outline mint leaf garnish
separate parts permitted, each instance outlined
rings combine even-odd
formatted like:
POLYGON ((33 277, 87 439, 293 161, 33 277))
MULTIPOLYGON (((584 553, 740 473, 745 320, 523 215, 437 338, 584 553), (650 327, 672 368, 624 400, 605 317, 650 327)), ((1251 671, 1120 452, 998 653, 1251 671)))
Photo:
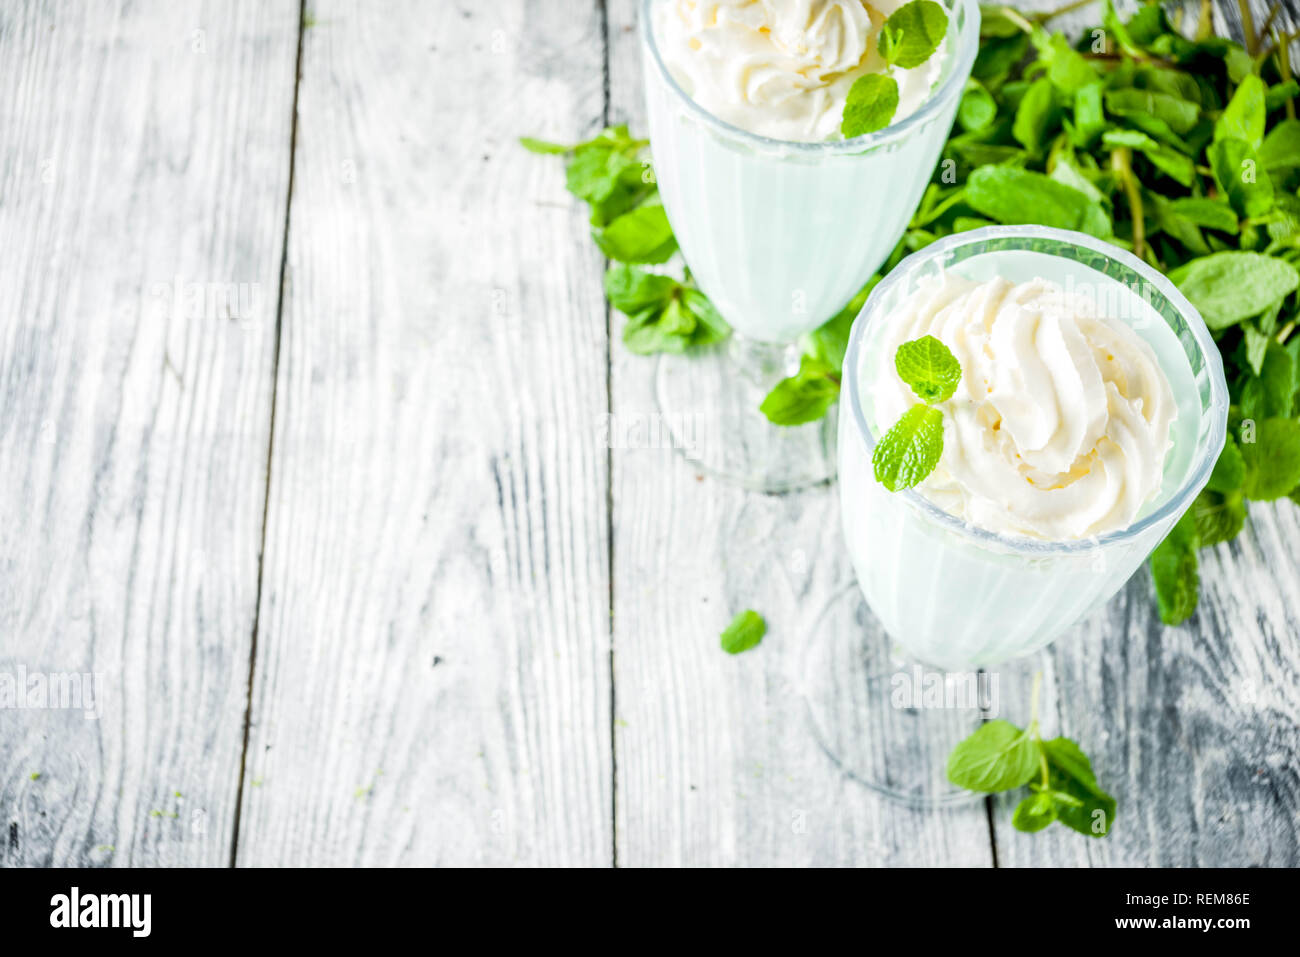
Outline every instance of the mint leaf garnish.
POLYGON ((720 644, 723 650, 730 654, 738 654, 757 646, 761 641, 766 631, 766 624, 763 618, 753 610, 745 610, 737 615, 720 636, 720 644))
POLYGON ((846 99, 841 125, 841 132, 847 138, 852 138, 880 130, 890 124, 899 102, 899 92, 897 83, 892 76, 870 73, 858 78, 851 87, 846 99))
POLYGON ((889 16, 881 30, 878 43, 879 51, 887 63, 906 69, 916 68, 928 60, 942 42, 948 26, 948 16, 946 10, 934 0, 911 0, 889 16))
POLYGON ((894 426, 877 442, 872 459, 875 478, 893 493, 915 486, 931 473, 941 458, 943 446, 943 417, 941 411, 931 406, 918 404, 905 412, 894 426))
MULTIPOLYGON (((905 411, 895 425, 878 440, 872 458, 875 478, 893 492, 913 487, 926 478, 938 464, 943 452, 943 413, 931 404, 918 404, 905 411)), ((929 335, 902 344, 895 353, 895 367, 899 376, 926 403, 942 402, 951 396, 960 380, 961 370, 957 360, 942 342, 929 335)))
POLYGON ((988 793, 1008 791, 1028 785, 1032 793, 1019 802, 1012 816, 1013 827, 1024 832, 1037 832, 1057 821, 1080 833, 1096 837, 1106 836, 1115 818, 1116 802, 1097 782, 1089 760, 1076 743, 1064 736, 1045 741, 1040 735, 1037 714, 1042 672, 1035 676, 1031 702, 1031 722, 1025 731, 1002 719, 988 721, 955 747, 948 760, 947 775, 950 782, 970 790, 988 793))
POLYGON ((895 365, 898 375, 918 397, 929 404, 945 401, 952 396, 960 380, 962 368, 951 351, 936 337, 927 335, 918 339, 903 343, 896 352, 895 365))

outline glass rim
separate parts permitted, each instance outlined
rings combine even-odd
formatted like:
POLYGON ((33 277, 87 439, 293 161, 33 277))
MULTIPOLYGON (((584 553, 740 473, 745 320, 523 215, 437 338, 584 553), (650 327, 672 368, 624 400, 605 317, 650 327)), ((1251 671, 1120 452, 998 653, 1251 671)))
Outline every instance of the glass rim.
POLYGON ((980 12, 978 0, 952 0, 952 11, 962 11, 964 19, 957 34, 959 47, 955 52, 954 68, 913 114, 881 130, 844 140, 806 141, 785 140, 764 136, 730 124, 708 111, 682 89, 663 60, 655 39, 651 12, 654 7, 673 0, 641 0, 640 27, 641 41, 661 79, 678 99, 708 126, 725 135, 765 150, 810 155, 854 155, 900 138, 936 114, 960 94, 964 89, 978 51, 980 12))
POLYGON ((1202 430, 1197 433, 1197 449, 1187 476, 1177 490, 1158 508, 1121 529, 1085 538, 1056 541, 994 532, 949 513, 911 487, 894 494, 949 531, 980 544, 1043 556, 1085 553, 1108 545, 1125 543, 1174 514, 1181 514, 1205 485, 1225 443, 1229 401, 1220 353, 1201 315, 1168 278, 1126 250, 1086 234, 1044 226, 1021 225, 984 227, 943 238, 906 257, 874 288, 853 324, 844 364, 848 405, 858 432, 870 457, 877 442, 860 402, 859 357, 874 306, 878 307, 892 288, 905 280, 917 267, 955 248, 989 239, 1048 239, 1083 247, 1119 263, 1151 284, 1185 320, 1205 363, 1210 380, 1210 403, 1202 414, 1202 430), (1207 421, 1213 437, 1204 451, 1199 448, 1207 421))

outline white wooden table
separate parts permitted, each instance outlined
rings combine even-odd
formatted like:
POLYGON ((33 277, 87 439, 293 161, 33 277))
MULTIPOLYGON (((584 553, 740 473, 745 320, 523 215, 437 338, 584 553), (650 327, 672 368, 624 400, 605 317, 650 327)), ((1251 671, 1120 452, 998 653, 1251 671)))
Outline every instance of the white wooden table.
POLYGON ((602 265, 579 205, 562 190, 562 164, 523 152, 519 134, 574 140, 617 120, 643 131, 635 0, 359 3, 14 0, 0 15, 0 675, 92 676, 93 706, 0 709, 0 863, 7 865, 700 864, 1300 864, 1300 512, 1290 503, 1254 508, 1246 534, 1202 558, 1206 587, 1197 618, 1177 630, 1157 624, 1146 572, 1049 652, 1049 722, 1082 742, 1121 805, 1114 834, 1094 842, 1061 829, 1018 835, 1004 800, 939 812, 906 811, 845 779, 811 742, 793 686, 808 621, 853 575, 840 538, 835 487, 770 498, 701 479, 673 450, 608 449, 604 419, 653 413, 652 362, 626 353, 601 294, 602 265), (736 609, 759 606, 771 627, 761 648, 733 659, 717 650, 717 634, 736 609))

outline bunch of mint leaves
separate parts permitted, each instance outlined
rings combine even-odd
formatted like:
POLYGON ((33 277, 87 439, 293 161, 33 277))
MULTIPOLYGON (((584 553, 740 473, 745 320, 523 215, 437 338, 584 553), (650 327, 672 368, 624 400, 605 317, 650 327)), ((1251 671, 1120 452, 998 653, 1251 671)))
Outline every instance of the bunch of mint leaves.
POLYGON ((992 793, 1015 790, 1028 785, 1030 793, 1019 802, 1011 819, 1015 829, 1034 833, 1056 822, 1088 836, 1102 837, 1108 834, 1115 818, 1116 802, 1097 782, 1089 760, 1076 743, 1065 736, 1044 740, 1039 731, 1037 711, 1042 674, 1036 674, 1031 699, 1031 723, 1023 730, 1000 718, 986 722, 953 749, 947 764, 947 776, 952 783, 969 790, 992 793))
POLYGON ((636 354, 678 353, 725 339, 731 330, 704 294, 695 287, 685 269, 681 280, 643 267, 667 263, 678 248, 660 199, 652 168, 645 156, 648 141, 631 138, 626 125, 607 128, 592 139, 569 146, 526 137, 520 143, 534 153, 567 155, 566 188, 589 205, 593 240, 611 262, 604 278, 604 290, 609 303, 629 317, 622 334, 625 345, 636 354))
MULTIPOLYGON (((981 7, 980 49, 939 164, 904 235, 884 264, 845 308, 800 342, 804 352, 798 372, 777 384, 760 408, 774 425, 793 426, 817 420, 837 401, 850 326, 873 286, 905 257, 942 237, 991 224, 1036 224, 1081 231, 1123 247, 1168 275, 1206 319, 1224 360, 1231 400, 1228 441, 1206 489, 1150 559, 1161 619, 1175 625, 1191 617, 1199 595, 1197 549, 1228 541, 1242 530, 1249 500, 1300 499, 1300 335, 1293 335, 1300 317, 1300 123, 1288 48, 1297 37, 1274 29, 1277 5, 1255 31, 1243 1, 1246 45, 1212 35, 1208 4, 1203 3, 1194 33, 1152 2, 1122 21, 1108 0, 1101 0, 1102 24, 1073 40, 1045 25, 1065 10, 1030 15, 997 5, 981 7)), ((638 353, 680 352, 723 339, 729 328, 684 271, 680 281, 645 266, 668 262, 676 248, 641 142, 618 126, 574 147, 524 140, 534 151, 569 153, 568 187, 591 205, 593 238, 613 263, 605 280, 611 304, 628 316, 623 340, 638 353)))

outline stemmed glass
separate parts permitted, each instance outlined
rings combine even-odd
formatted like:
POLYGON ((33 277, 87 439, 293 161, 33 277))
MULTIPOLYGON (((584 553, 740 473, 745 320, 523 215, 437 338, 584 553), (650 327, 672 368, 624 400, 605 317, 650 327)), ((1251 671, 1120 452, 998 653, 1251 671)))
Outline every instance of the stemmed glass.
POLYGON ((950 12, 940 79, 921 109, 885 130, 848 140, 809 143, 774 140, 730 126, 699 106, 668 69, 655 42, 652 13, 661 0, 642 0, 641 33, 652 154, 660 195, 686 262, 697 283, 734 330, 728 341, 695 354, 662 356, 657 370, 656 391, 661 414, 671 430, 692 424, 692 441, 676 443, 702 470, 752 489, 787 492, 834 476, 835 417, 804 426, 774 427, 758 409, 774 384, 799 368, 799 337, 823 324, 847 303, 891 253, 929 182, 949 131, 978 47, 979 11, 975 0, 940 0, 950 12))
POLYGON ((814 732, 825 750, 850 774, 877 790, 921 807, 965 799, 942 777, 946 754, 994 702, 978 701, 975 708, 899 708, 898 687, 911 694, 914 672, 926 667, 944 683, 969 682, 979 668, 986 699, 989 674, 1015 679, 1024 669, 1001 663, 1040 650, 1091 611, 1109 600, 1181 517, 1205 485, 1225 442, 1228 396, 1220 354, 1199 314, 1169 280, 1128 252, 1089 236, 1043 226, 988 227, 947 237, 908 257, 876 287, 853 326, 846 362, 839 446, 842 522, 860 589, 846 589, 823 611, 810 637, 804 688, 814 732), (1041 277, 1088 291, 1150 344, 1173 389, 1178 408, 1161 492, 1128 527, 1089 539, 1055 542, 996 534, 970 525, 939 508, 915 489, 891 493, 874 480, 871 458, 878 436, 869 387, 876 338, 891 313, 914 292, 919 281, 948 270, 978 281, 999 275, 1016 282, 1041 277))

